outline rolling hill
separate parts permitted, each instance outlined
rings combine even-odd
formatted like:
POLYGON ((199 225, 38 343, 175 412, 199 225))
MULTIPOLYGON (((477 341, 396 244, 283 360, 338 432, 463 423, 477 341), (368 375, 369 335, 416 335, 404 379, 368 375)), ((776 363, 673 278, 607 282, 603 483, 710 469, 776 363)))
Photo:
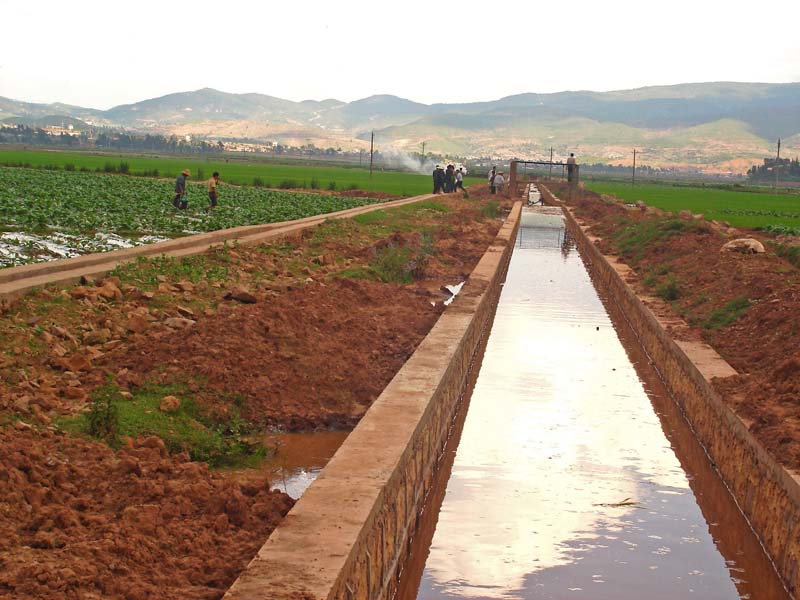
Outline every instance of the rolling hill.
POLYGON ((419 151, 424 140, 429 151, 469 156, 526 157, 548 157, 551 146, 559 157, 572 150, 585 162, 626 163, 635 146, 648 164, 735 172, 771 153, 777 137, 785 138, 787 153, 800 152, 800 83, 774 84, 721 82, 652 87, 608 92, 570 91, 548 94, 525 93, 487 102, 427 105, 390 95, 376 95, 349 103, 333 100, 295 102, 262 94, 231 94, 208 88, 163 96, 102 111, 61 104, 32 104, 0 97, 0 119, 34 123, 65 117, 137 130, 216 137, 260 139, 289 143, 311 143, 336 146, 363 146, 373 130, 378 144, 408 151, 419 151))

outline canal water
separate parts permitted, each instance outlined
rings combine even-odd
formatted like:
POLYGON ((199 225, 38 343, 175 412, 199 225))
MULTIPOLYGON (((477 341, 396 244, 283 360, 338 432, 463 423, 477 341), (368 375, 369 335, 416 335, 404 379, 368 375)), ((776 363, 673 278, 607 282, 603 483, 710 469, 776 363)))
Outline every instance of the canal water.
POLYGON ((519 235, 473 390, 447 448, 438 490, 431 492, 402 575, 397 597, 403 600, 464 598, 559 599, 782 599, 789 598, 759 544, 621 317, 607 312, 565 230, 560 212, 549 207, 525 209, 519 235))

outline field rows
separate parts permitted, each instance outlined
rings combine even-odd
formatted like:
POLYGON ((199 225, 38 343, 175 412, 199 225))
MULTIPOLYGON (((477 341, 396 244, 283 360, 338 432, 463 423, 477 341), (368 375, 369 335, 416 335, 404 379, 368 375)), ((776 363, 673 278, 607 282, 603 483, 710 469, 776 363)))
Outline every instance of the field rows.
POLYGON ((180 212, 171 205, 173 182, 168 180, 99 174, 0 167, 0 266, 8 266, 144 243, 195 233, 240 226, 290 220, 380 202, 376 199, 347 197, 329 194, 273 191, 261 188, 221 185, 219 206, 214 211, 204 212, 208 202, 204 185, 190 183, 188 187, 189 209, 180 212))
POLYGON ((642 201, 649 205, 668 211, 688 210, 695 214, 704 214, 707 219, 724 220, 737 227, 766 228, 781 226, 792 229, 800 227, 800 195, 775 194, 754 192, 743 192, 712 188, 672 186, 652 184, 632 185, 616 183, 591 182, 586 184, 586 188, 598 193, 612 195, 630 202, 642 201))
POLYGON ((40 167, 94 171, 110 168, 118 169, 121 163, 125 164, 130 174, 151 176, 156 173, 162 177, 176 177, 185 167, 191 170, 193 180, 197 181, 209 178, 214 171, 220 172, 223 181, 239 185, 258 185, 277 188, 284 187, 343 191, 349 189, 359 189, 408 196, 431 193, 431 176, 403 172, 375 170, 371 177, 368 169, 320 166, 287 165, 238 161, 215 157, 207 159, 195 157, 141 157, 133 155, 103 155, 75 152, 59 152, 16 150, 0 150, 0 165, 40 167))

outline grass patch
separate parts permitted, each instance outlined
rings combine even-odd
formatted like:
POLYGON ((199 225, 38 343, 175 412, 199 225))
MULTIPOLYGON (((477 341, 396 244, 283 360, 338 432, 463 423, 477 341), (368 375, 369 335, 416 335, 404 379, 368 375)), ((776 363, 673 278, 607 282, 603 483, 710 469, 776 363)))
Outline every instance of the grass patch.
POLYGON ((196 284, 202 281, 230 281, 229 268, 224 264, 231 261, 225 249, 217 249, 214 254, 215 261, 209 261, 207 256, 199 255, 177 258, 164 255, 153 257, 138 257, 135 261, 123 264, 115 268, 110 274, 120 277, 120 282, 153 288, 157 287, 159 282, 159 276, 164 276, 173 281, 186 280, 196 284))
POLYGON ((777 255, 785 260, 797 268, 800 268, 800 247, 796 246, 791 246, 783 244, 774 244, 774 249, 777 255))
POLYGON ((670 237, 681 235, 691 230, 697 229, 696 223, 673 219, 662 220, 658 219, 652 219, 626 226, 613 235, 613 240, 619 252, 625 257, 638 261, 642 259, 648 248, 665 240, 670 237))
POLYGON ((670 302, 678 299, 681 294, 680 289, 674 276, 668 277, 666 282, 660 285, 656 289, 656 296, 666 301, 670 302))
POLYGON ((235 402, 231 407, 231 413, 223 420, 214 417, 200 407, 183 388, 176 386, 146 386, 137 390, 132 400, 123 399, 116 385, 108 384, 98 389, 93 395, 91 411, 78 416, 61 420, 58 424, 69 433, 87 435, 101 439, 118 448, 122 436, 156 435, 162 439, 171 453, 187 451, 193 460, 206 462, 215 467, 249 465, 265 457, 266 450, 263 445, 244 440, 243 436, 250 432, 249 426, 240 416, 235 402), (181 405, 175 412, 162 412, 159 407, 162 397, 172 394, 181 400, 181 405))
POLYGON ((480 211, 481 215, 486 218, 492 219, 497 218, 500 212, 500 206, 498 202, 494 201, 490 201, 483 205, 480 211))
POLYGON ((738 319, 752 303, 747 297, 740 297, 729 302, 722 307, 714 310, 702 326, 707 329, 718 329, 726 326, 738 319))
POLYGON ((391 243, 377 252, 370 266, 380 280, 386 283, 394 283, 407 284, 422 277, 429 258, 433 253, 433 237, 427 233, 422 233, 419 247, 409 245, 400 245, 396 243, 391 243))

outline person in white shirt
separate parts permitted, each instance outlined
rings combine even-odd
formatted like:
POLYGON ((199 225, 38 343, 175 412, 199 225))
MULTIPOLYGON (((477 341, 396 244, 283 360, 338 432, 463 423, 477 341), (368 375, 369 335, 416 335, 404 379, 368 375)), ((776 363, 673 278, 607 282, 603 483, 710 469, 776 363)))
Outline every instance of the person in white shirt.
POLYGON ((570 153, 570 154, 566 162, 567 168, 567 172, 568 182, 572 182, 575 174, 576 166, 576 160, 574 156, 574 153, 570 153))
POLYGON ((462 168, 458 168, 455 175, 456 182, 455 184, 455 188, 456 190, 461 189, 462 191, 464 190, 463 185, 463 175, 462 168))
POLYGON ((504 181, 503 172, 498 172, 494 180, 494 187, 497 194, 502 194, 503 190, 504 181))

